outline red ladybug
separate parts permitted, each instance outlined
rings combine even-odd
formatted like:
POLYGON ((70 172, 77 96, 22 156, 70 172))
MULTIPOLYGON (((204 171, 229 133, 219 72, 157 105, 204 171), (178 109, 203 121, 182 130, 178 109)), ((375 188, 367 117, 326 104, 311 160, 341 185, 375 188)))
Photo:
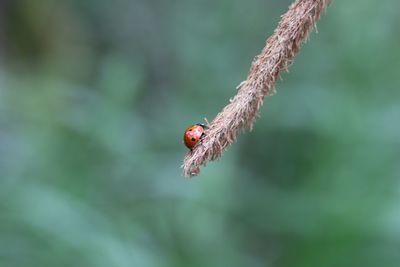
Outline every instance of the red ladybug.
POLYGON ((191 151, 195 145, 204 137, 205 133, 205 129, 209 129, 207 125, 198 123, 187 128, 185 131, 183 138, 185 144, 191 151))

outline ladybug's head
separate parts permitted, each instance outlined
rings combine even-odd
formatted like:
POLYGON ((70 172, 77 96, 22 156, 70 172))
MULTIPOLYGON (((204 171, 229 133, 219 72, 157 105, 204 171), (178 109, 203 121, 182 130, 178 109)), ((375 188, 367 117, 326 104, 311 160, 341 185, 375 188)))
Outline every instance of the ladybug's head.
POLYGON ((203 127, 205 129, 209 129, 208 125, 201 123, 197 123, 196 125, 203 127))

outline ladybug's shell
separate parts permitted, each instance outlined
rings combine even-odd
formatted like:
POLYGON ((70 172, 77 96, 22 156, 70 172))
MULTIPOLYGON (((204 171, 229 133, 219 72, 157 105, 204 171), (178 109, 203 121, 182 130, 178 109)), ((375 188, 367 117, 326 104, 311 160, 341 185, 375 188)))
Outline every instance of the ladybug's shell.
POLYGON ((186 129, 184 135, 183 139, 186 146, 190 149, 191 149, 199 142, 202 137, 204 133, 204 127, 201 125, 193 125, 186 129))

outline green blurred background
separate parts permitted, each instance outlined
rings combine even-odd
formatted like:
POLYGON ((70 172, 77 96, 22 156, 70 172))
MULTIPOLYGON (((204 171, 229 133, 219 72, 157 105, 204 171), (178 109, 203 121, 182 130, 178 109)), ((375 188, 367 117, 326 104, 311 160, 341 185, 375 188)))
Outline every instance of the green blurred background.
POLYGON ((253 132, 243 134, 218 162, 209 163, 199 177, 190 180, 182 178, 180 166, 187 150, 182 143, 183 130, 190 124, 213 118, 236 92, 235 88, 246 76, 252 60, 259 52, 291 1, 261 0, 132 0, 102 1, 0 0, 0 266, 31 266, 194 267, 331 266, 400 266, 400 2, 396 0, 374 1, 370 0, 334 1, 318 25, 319 34, 313 33, 289 71, 277 85, 277 95, 267 98, 253 132))

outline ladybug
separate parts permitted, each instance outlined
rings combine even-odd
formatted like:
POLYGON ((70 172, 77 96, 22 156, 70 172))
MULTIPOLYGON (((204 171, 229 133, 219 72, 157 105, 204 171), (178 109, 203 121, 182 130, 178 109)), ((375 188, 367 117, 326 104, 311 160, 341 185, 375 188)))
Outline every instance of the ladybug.
POLYGON ((198 123, 187 128, 184 133, 183 139, 186 146, 191 150, 192 150, 195 145, 204 137, 205 133, 204 133, 207 128, 208 130, 208 126, 204 124, 198 123))

